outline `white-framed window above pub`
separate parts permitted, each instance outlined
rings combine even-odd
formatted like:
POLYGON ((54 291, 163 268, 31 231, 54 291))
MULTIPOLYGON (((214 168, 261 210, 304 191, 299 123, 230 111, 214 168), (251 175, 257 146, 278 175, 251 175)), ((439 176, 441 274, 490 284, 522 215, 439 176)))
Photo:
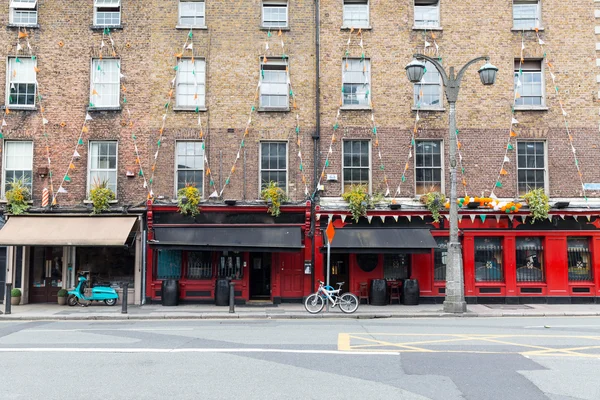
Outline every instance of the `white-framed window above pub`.
POLYGON ((414 0, 414 28, 440 28, 440 0, 414 0))
POLYGON ((120 81, 121 77, 120 66, 120 59, 116 58, 93 58, 91 65, 91 75, 90 98, 89 104, 91 108, 116 108, 120 107, 120 81))
POLYGON ((259 108, 265 110, 289 110, 289 61, 287 57, 279 58, 267 58, 266 63, 264 57, 260 59, 260 101, 259 108))
POLYGON ((287 192, 288 180, 288 145, 286 141, 260 141, 260 174, 260 190, 268 187, 269 183, 273 182, 281 189, 287 192))
POLYGON ((37 59, 33 57, 14 56, 16 57, 8 57, 7 67, 6 98, 6 105, 10 108, 21 108, 25 109, 29 108, 34 109, 36 104, 37 86, 36 72, 37 68, 37 59))
POLYGON ((265 28, 272 28, 276 29, 281 28, 288 28, 288 0, 262 0, 262 17, 261 26, 265 28))
POLYGON ((541 28, 541 0, 513 0, 513 29, 518 30, 531 30, 537 28, 541 28))
POLYGON ((188 186, 195 186, 199 191, 201 196, 203 196, 204 170, 205 156, 204 142, 200 141, 178 140, 176 143, 175 166, 175 197, 179 190, 188 186))
POLYGON ((369 28, 369 0, 343 0, 343 28, 369 28))
POLYGON ((515 100, 515 106, 518 108, 545 107, 545 85, 543 73, 543 65, 541 59, 525 59, 522 63, 520 59, 515 59, 514 66, 514 88, 517 93, 515 100))
POLYGON ((441 75, 435 66, 427 60, 424 65, 426 71, 419 83, 413 84, 414 100, 414 107, 431 109, 434 108, 442 108, 443 105, 442 100, 442 91, 443 91, 441 75))
POLYGON ((370 86, 371 76, 370 59, 366 58, 347 58, 342 61, 342 98, 343 96, 342 108, 370 108, 371 90, 371 84, 370 86))
POLYGON ((523 195, 531 190, 539 188, 543 188, 547 191, 547 175, 546 168, 547 164, 546 153, 546 141, 517 141, 517 185, 519 195, 523 195))
POLYGON ((342 150, 342 161, 343 165, 342 178, 342 183, 343 193, 350 191, 353 185, 361 185, 366 186, 370 194, 371 191, 371 142, 368 140, 344 140, 342 150))
POLYGON ((6 191, 10 189, 10 182, 21 181, 26 188, 28 188, 31 194, 33 179, 33 141, 27 141, 5 140, 4 145, 2 163, 3 167, 2 186, 2 198, 5 198, 6 191))
POLYGON ((104 185, 111 190, 117 195, 117 176, 118 154, 118 141, 89 141, 87 190, 88 196, 91 189, 98 185, 104 185))
POLYGON ((10 0, 10 5, 9 24, 17 26, 34 26, 38 24, 38 9, 37 0, 10 0))
POLYGON ((205 2, 204 0, 179 0, 178 9, 178 27, 201 28, 206 27, 205 2))
POLYGON ((415 189, 417 196, 431 192, 439 192, 444 193, 443 149, 443 142, 440 140, 417 140, 415 144, 415 189))
POLYGON ((110 27, 111 26, 121 26, 121 0, 94 0, 94 26, 110 27))
POLYGON ((205 109, 206 105, 205 100, 205 95, 206 63, 204 58, 181 58, 178 62, 178 68, 176 82, 176 99, 175 104, 177 108, 184 109, 195 110, 205 109))

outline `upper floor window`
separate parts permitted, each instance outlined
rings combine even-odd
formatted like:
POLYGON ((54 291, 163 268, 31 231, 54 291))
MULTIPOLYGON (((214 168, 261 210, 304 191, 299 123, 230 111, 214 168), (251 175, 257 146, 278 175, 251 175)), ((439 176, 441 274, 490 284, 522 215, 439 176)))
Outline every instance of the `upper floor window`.
POLYGON ((288 27, 288 5, 286 0, 262 0, 262 26, 265 27, 280 28, 284 28, 288 27))
POLYGON ((203 147, 203 142, 199 141, 177 141, 176 148, 176 192, 189 185, 197 188, 202 196, 203 191, 204 161, 205 153, 203 147))
POLYGON ((531 29, 540 27, 541 13, 540 0, 513 0, 513 29, 531 29))
POLYGON ((369 107, 370 103, 370 59, 344 59, 342 65, 343 95, 343 106, 354 106, 369 107))
POLYGON ((268 59, 266 63, 262 59, 260 67, 261 68, 260 105, 261 108, 268 108, 289 109, 288 71, 287 69, 288 63, 287 59, 279 59, 268 59))
POLYGON ((443 176, 442 157, 442 142, 438 140, 420 140, 416 142, 415 153, 415 171, 416 193, 418 195, 425 194, 429 192, 443 192, 442 180, 443 176))
POLYGON ((179 0, 179 20, 178 22, 179 26, 190 27, 206 27, 205 16, 205 4, 204 0, 179 0))
POLYGON ((287 192, 287 142, 261 142, 260 147, 260 186, 261 190, 268 186, 270 182, 275 182, 277 186, 287 192))
POLYGON ((104 184, 117 195, 117 141, 90 141, 89 146, 88 169, 88 183, 87 192, 89 193, 92 188, 97 185, 104 184))
POLYGON ((36 66, 36 60, 31 57, 8 57, 8 66, 6 98, 6 104, 13 107, 20 108, 31 108, 35 107, 36 101, 36 95, 37 85, 35 68, 36 66))
POLYGON ((545 102, 544 93, 544 81, 542 71, 542 60, 525 60, 522 64, 519 60, 515 60, 515 67, 514 80, 515 90, 519 93, 519 97, 515 99, 515 106, 544 106, 545 102))
POLYGON ((442 81, 440 73, 434 65, 428 61, 425 62, 426 71, 420 82, 413 85, 414 95, 414 105, 419 107, 442 108, 442 81))
POLYGON ((37 8, 37 0, 11 0, 10 5, 10 13, 9 20, 10 24, 21 26, 29 26, 36 25, 38 17, 37 8))
POLYGON ((504 281, 503 264, 503 254, 502 239, 498 237, 476 237, 474 245, 475 249, 475 276, 477 282, 504 281))
POLYGON ((347 140, 343 142, 343 192, 351 191, 351 185, 363 185, 367 186, 370 192, 370 142, 367 140, 347 140))
POLYGON ((105 107, 120 107, 120 59, 101 59, 97 58, 92 60, 90 100, 90 107, 94 107, 98 108, 105 107))
POLYGON ((517 144, 517 167, 518 173, 517 177, 518 191, 520 196, 534 189, 541 188, 545 188, 545 168, 546 164, 545 155, 545 141, 519 141, 517 144))
POLYGON ((205 107, 205 59, 196 59, 192 62, 192 58, 182 58, 179 62, 176 83, 176 106, 179 107, 192 109, 205 107))
POLYGON ((31 194, 33 175, 33 141, 5 141, 4 146, 3 175, 2 196, 4 199, 6 191, 10 189, 10 183, 16 181, 22 181, 24 186, 28 188, 31 194))
POLYGON ((414 0, 414 27, 440 27, 440 17, 439 0, 414 0))
POLYGON ((94 0, 94 26, 117 26, 121 24, 121 0, 94 0))
POLYGON ((343 7, 343 27, 365 28, 369 27, 369 0, 344 0, 343 7))

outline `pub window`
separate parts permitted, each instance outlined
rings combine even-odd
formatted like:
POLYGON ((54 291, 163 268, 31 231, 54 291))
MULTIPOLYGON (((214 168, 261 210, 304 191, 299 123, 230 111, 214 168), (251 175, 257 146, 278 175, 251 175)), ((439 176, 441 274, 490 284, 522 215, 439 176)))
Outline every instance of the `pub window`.
POLYGON ((516 239, 516 268, 517 282, 545 282, 544 259, 544 255, 542 243, 542 239, 539 237, 525 237, 516 239))
POLYGON ((570 282, 592 281, 591 256, 589 246, 589 238, 568 238, 567 241, 568 263, 568 278, 570 282))
POLYGON ((434 249, 434 281, 446 281, 446 271, 448 248, 448 237, 435 237, 436 242, 438 247, 434 249))
POLYGON ((218 269, 218 278, 228 278, 238 280, 243 278, 242 260, 240 254, 235 252, 223 252, 219 260, 218 269))
POLYGON ((157 279, 179 279, 181 276, 182 254, 181 250, 167 250, 159 249, 158 254, 157 270, 156 275, 157 279))
POLYGON ((192 251, 187 253, 187 279, 202 280, 212 279, 212 267, 211 252, 192 251))
POLYGON ((475 274, 477 282, 500 282, 504 281, 503 267, 502 246, 501 238, 479 238, 475 238, 475 274))
POLYGON ((95 284, 104 285, 108 285, 114 288, 122 287, 124 283, 128 283, 130 288, 134 288, 135 262, 135 246, 128 246, 124 247, 77 247, 76 256, 76 265, 80 272, 89 273, 90 280, 89 285, 91 286, 95 284))
POLYGON ((409 256, 406 254, 385 254, 384 257, 384 279, 389 280, 395 280, 406 279, 410 278, 409 263, 409 256))

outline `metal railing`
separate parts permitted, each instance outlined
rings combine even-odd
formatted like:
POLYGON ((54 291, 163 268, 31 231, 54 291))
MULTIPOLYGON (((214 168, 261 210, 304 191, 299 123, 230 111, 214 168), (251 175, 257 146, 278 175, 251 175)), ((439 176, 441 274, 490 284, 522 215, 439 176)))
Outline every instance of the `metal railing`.
POLYGON ((543 262, 543 246, 523 246, 521 247, 517 247, 516 252, 516 267, 517 265, 516 274, 517 282, 545 282, 545 274, 543 262))
POLYGON ((570 282, 583 282, 592 281, 591 256, 588 248, 574 247, 569 247, 567 251, 568 253, 568 278, 570 282))
POLYGON ((475 277, 477 282, 504 282, 504 277, 502 251, 503 250, 502 246, 496 245, 486 245, 484 246, 477 246, 475 249, 475 277))

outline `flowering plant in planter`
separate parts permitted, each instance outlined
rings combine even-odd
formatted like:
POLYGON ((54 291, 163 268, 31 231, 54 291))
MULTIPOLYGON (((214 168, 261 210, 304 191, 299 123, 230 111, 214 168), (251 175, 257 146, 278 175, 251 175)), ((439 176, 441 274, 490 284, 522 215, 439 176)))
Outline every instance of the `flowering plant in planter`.
POLYGON ((287 200, 286 194, 284 190, 278 187, 277 183, 271 181, 261 192, 261 198, 267 202, 268 206, 268 211, 271 215, 275 217, 279 216, 281 212, 280 207, 282 202, 287 200))
POLYGON ((29 190, 22 179, 19 179, 8 182, 9 188, 5 193, 7 202, 7 206, 6 208, 8 212, 14 215, 19 215, 25 213, 29 208, 28 200, 31 200, 31 195, 29 190))
POLYGON ((110 209, 110 202, 116 199, 115 193, 108 187, 108 179, 100 180, 96 178, 94 181, 93 187, 90 191, 90 198, 92 202, 93 211, 91 212, 94 214, 99 214, 110 209))
POLYGON ((373 207, 373 200, 368 192, 368 188, 364 185, 353 185, 349 191, 343 193, 342 198, 348 203, 348 207, 354 221, 358 223, 360 216, 367 216, 367 210, 373 207))
POLYGON ((427 209, 431 212, 434 222, 439 222, 441 217, 440 212, 445 206, 446 199, 445 195, 439 192, 434 191, 423 194, 420 198, 420 202, 425 205, 427 209))
POLYGON ((178 207, 181 214, 186 215, 190 215, 194 217, 200 214, 199 204, 201 200, 201 197, 199 189, 192 185, 187 185, 183 188, 179 189, 177 193, 178 197, 178 207))
POLYGON ((526 201, 529 208, 532 218, 531 223, 533 224, 537 220, 543 220, 548 218, 548 213, 550 209, 549 200, 543 188, 540 188, 531 190, 521 197, 526 201))

